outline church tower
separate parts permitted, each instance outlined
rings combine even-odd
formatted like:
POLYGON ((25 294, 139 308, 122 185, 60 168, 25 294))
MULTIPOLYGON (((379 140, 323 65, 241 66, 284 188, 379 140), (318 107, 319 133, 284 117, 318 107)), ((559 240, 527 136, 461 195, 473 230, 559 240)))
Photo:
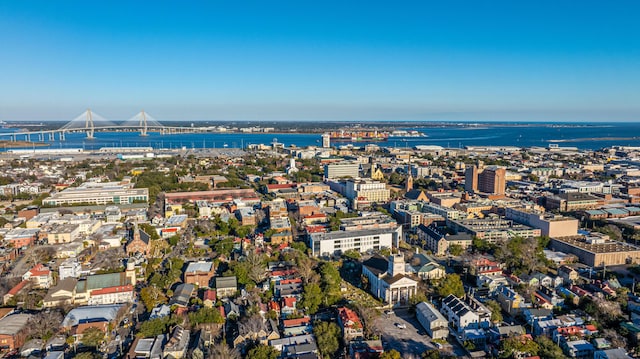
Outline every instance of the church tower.
POLYGON ((405 182, 405 192, 408 192, 412 190, 413 188, 412 165, 411 167, 411 158, 409 158, 409 163, 407 173, 407 178, 405 182))

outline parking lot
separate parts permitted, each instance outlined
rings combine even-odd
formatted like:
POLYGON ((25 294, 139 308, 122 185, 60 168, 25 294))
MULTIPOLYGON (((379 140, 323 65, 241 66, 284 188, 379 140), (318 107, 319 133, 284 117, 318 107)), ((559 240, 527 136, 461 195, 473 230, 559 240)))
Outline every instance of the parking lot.
POLYGON ((394 349, 401 353, 402 358, 420 358, 423 352, 436 348, 435 344, 431 342, 430 338, 416 319, 414 315, 409 313, 407 309, 397 309, 391 314, 383 313, 377 320, 377 326, 381 332, 381 337, 385 351, 394 349))

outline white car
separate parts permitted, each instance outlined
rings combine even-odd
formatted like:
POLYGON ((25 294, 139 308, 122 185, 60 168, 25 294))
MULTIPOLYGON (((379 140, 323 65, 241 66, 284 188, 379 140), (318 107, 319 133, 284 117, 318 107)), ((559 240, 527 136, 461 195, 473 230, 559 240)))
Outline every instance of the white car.
POLYGON ((400 329, 406 329, 406 325, 401 323, 397 323, 394 325, 400 329))
POLYGON ((388 310, 384 312, 386 313, 385 314, 389 315, 393 315, 394 314, 393 310, 388 310))

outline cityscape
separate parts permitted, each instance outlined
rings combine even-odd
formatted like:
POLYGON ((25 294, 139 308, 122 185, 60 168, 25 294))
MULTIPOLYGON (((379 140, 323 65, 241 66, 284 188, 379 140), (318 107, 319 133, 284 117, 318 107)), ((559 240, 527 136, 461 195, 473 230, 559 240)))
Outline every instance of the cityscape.
POLYGON ((107 3, 68 2, 57 4, 34 0, 0 5, 0 71, 4 71, 0 105, 0 357, 40 359, 332 359, 429 359, 450 358, 575 359, 640 358, 640 195, 640 130, 637 4, 555 3, 463 2, 458 6, 427 1, 403 4, 281 3, 212 4, 207 2, 107 3))

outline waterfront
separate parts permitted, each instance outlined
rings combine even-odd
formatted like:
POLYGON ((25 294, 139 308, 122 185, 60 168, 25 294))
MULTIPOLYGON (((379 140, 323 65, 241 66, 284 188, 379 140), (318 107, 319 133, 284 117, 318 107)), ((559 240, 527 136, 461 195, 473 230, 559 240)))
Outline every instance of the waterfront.
MULTIPOLYGON (((615 145, 628 146, 640 146, 640 123, 615 123, 613 124, 558 125, 540 124, 502 125, 490 124, 474 126, 414 127, 401 128, 405 130, 417 130, 424 133, 427 137, 390 138, 385 142, 355 142, 354 145, 359 146, 371 143, 381 146, 410 148, 419 145, 435 145, 444 147, 489 146, 546 147, 552 143, 584 149, 598 149, 615 145)), ((276 141, 287 146, 293 145, 301 147, 322 145, 320 134, 298 133, 195 133, 164 135, 151 131, 148 136, 142 137, 136 132, 96 132, 96 139, 87 139, 85 133, 68 133, 65 141, 43 141, 49 144, 49 148, 82 148, 88 150, 94 150, 103 147, 121 147, 146 146, 159 149, 194 148, 241 148, 251 144, 268 144, 276 141)), ((331 146, 342 146, 351 142, 333 142, 331 146)), ((32 136, 33 141, 38 136, 32 136)))

